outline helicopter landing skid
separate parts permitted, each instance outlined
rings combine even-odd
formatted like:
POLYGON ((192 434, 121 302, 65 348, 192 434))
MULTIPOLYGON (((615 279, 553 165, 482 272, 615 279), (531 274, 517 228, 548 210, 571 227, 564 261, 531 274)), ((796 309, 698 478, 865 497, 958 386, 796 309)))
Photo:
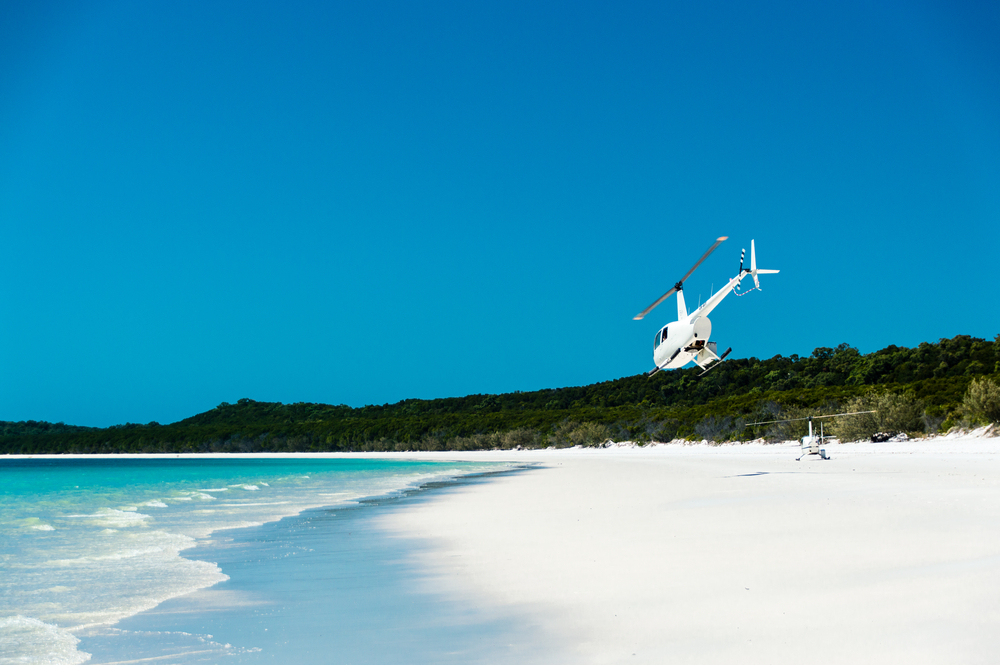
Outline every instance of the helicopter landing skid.
POLYGON ((801 459, 809 455, 818 455, 821 459, 825 460, 829 460, 831 459, 826 453, 825 449, 821 449, 817 452, 811 452, 811 451, 803 453, 799 458, 796 458, 796 461, 801 461, 801 459))
POLYGON ((716 362, 710 365, 701 372, 698 376, 703 376, 712 369, 721 364, 731 352, 733 348, 729 347, 716 362))

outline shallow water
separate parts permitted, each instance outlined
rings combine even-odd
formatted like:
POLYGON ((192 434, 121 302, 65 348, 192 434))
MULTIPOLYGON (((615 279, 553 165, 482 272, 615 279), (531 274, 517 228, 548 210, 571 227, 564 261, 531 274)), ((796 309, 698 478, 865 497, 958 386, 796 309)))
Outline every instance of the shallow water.
POLYGON ((172 598, 225 581, 229 576, 215 562, 190 559, 185 551, 227 530, 263 524, 319 506, 351 507, 364 497, 386 496, 426 483, 498 468, 496 464, 355 459, 165 459, 161 458, 77 459, 0 459, 0 663, 82 663, 91 655, 78 647, 80 637, 104 639, 106 646, 126 637, 109 626, 172 598))
MULTIPOLYGON (((81 639, 80 648, 94 654, 93 663, 160 661, 182 664, 225 662, 250 664, 292 662, 304 665, 335 663, 500 663, 547 662, 545 642, 522 616, 507 616, 488 607, 476 607, 448 598, 421 584, 421 572, 411 564, 414 548, 426 546, 418 542, 393 539, 374 526, 381 511, 402 510, 428 498, 426 491, 356 507, 311 510, 266 526, 229 532, 186 553, 187 557, 215 561, 231 578, 212 587, 170 601, 117 624, 112 632, 81 639)), ((449 491, 451 487, 438 487, 430 492, 449 491)), ((480 477, 458 482, 483 482, 480 477)))

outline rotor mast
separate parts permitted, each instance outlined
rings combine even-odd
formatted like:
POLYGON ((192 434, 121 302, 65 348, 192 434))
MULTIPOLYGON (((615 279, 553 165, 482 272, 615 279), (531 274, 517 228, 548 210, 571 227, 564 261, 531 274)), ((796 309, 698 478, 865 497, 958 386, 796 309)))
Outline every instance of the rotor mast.
POLYGON ((715 243, 711 246, 692 268, 666 293, 658 299, 651 305, 634 317, 634 320, 641 320, 657 306, 676 292, 678 296, 678 320, 685 318, 688 314, 683 298, 683 284, 691 275, 695 270, 722 242, 729 238, 724 236, 718 238, 715 243))

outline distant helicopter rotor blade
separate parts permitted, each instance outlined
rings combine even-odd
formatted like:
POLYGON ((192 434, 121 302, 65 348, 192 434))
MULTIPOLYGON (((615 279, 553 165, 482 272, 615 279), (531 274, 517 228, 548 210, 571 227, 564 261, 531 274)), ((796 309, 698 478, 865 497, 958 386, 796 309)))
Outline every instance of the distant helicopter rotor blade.
POLYGON ((764 421, 745 424, 747 427, 766 424, 791 422, 827 418, 866 414, 875 413, 878 411, 863 411, 859 412, 853 412, 804 417, 778 420, 764 421))
POLYGON ((724 236, 718 238, 716 241, 683 277, 667 292, 644 310, 634 317, 634 320, 641 320, 655 308, 675 292, 683 288, 683 284, 703 261, 724 241, 729 238, 724 236))

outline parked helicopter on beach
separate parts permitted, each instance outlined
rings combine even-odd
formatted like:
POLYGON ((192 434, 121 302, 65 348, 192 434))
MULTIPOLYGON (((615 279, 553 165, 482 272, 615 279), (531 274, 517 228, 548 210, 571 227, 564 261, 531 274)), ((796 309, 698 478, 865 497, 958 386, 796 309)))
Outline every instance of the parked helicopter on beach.
POLYGON ((719 238, 681 279, 667 292, 642 312, 635 316, 633 320, 641 320, 667 298, 676 293, 678 320, 661 328, 654 337, 654 362, 656 367, 647 374, 651 376, 661 370, 679 368, 692 361, 706 372, 724 359, 732 351, 731 347, 718 356, 716 343, 709 340, 711 332, 711 322, 707 316, 727 295, 735 290, 739 296, 760 289, 758 274, 778 274, 779 270, 757 269, 754 243, 751 239, 751 253, 750 268, 743 269, 745 250, 741 253, 739 273, 691 314, 687 312, 683 294, 683 284, 703 261, 723 242, 729 238, 724 236, 719 238), (747 276, 752 277, 755 287, 749 291, 739 293, 740 282, 747 276))

